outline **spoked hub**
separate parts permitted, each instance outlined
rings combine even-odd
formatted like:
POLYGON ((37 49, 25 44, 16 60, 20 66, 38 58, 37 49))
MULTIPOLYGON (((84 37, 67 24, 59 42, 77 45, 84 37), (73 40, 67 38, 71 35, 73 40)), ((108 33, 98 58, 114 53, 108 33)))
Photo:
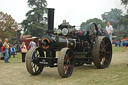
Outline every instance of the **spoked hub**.
POLYGON ((92 52, 92 56, 93 62, 97 68, 105 68, 109 66, 111 62, 112 56, 112 47, 110 39, 107 37, 100 36, 98 39, 97 43, 95 44, 94 44, 92 52))
POLYGON ((43 53, 39 48, 35 47, 31 49, 30 49, 28 53, 27 52, 26 65, 27 69, 29 73, 33 75, 37 75, 41 73, 43 69, 43 66, 39 66, 38 58, 41 57, 45 56, 44 55, 43 53))
POLYGON ((74 64, 74 58, 72 50, 68 48, 63 48, 60 52, 59 58, 58 61, 58 71, 60 75, 60 76, 65 78, 71 76, 72 72, 73 72, 74 64))

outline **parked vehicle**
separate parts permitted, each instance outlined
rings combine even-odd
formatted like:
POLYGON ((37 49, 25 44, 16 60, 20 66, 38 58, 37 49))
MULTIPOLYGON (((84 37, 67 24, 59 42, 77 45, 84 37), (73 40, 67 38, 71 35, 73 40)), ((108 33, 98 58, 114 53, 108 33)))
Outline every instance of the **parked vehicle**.
POLYGON ((115 44, 116 48, 118 45, 120 48, 120 42, 118 40, 115 44))
POLYGON ((110 65, 112 57, 112 45, 109 38, 104 36, 98 36, 98 29, 96 23, 91 23, 88 25, 88 29, 85 31, 76 31, 75 26, 72 26, 68 24, 63 24, 59 25, 57 33, 56 31, 55 33, 53 29, 54 15, 54 9, 50 9, 52 8, 48 9, 48 30, 46 34, 47 35, 42 36, 42 37, 39 42, 39 46, 31 48, 27 54, 26 63, 26 67, 28 72, 33 75, 37 75, 41 73, 45 67, 57 67, 58 69, 58 73, 59 73, 61 77, 66 78, 71 76, 74 68, 74 65, 80 66, 84 64, 92 64, 92 61, 96 67, 102 69, 106 68, 110 65), (57 56, 57 51, 59 51, 59 56, 57 56))

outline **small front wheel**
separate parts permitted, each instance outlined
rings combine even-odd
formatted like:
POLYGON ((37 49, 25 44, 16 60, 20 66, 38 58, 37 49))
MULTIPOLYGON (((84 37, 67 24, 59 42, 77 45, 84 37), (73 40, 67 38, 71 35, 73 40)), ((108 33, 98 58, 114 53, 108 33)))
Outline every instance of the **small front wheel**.
POLYGON ((27 54, 26 61, 26 67, 29 73, 33 75, 37 75, 41 73, 44 67, 39 65, 37 59, 39 57, 44 57, 44 54, 42 50, 36 47, 34 47, 30 49, 27 54))
POLYGON ((61 49, 58 60, 58 71, 61 77, 66 78, 71 76, 74 68, 74 58, 72 50, 68 48, 64 48, 62 49, 61 49))

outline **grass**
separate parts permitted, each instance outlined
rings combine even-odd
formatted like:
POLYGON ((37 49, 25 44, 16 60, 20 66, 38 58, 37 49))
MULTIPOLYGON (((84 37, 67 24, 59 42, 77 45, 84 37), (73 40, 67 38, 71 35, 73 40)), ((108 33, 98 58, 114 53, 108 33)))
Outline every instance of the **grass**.
POLYGON ((119 47, 113 46, 113 48, 112 48, 114 53, 121 52, 123 51, 124 47, 119 47))
POLYGON ((17 56, 16 54, 14 59, 12 55, 11 54, 11 58, 8 60, 13 63, 17 63, 22 62, 22 58, 21 53, 17 53, 17 56))

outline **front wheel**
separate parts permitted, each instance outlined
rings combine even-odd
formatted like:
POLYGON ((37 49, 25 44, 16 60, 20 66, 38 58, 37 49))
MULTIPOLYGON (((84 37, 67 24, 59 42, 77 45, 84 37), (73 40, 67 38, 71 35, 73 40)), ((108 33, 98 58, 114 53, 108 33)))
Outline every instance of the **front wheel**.
POLYGON ((27 54, 26 61, 26 67, 29 73, 33 75, 37 75, 41 73, 44 67, 39 65, 38 62, 37 58, 40 57, 44 57, 44 54, 42 50, 36 47, 34 47, 30 49, 27 54))
POLYGON ((60 52, 58 60, 58 71, 61 77, 66 78, 71 76, 73 71, 74 65, 74 58, 72 50, 68 48, 63 48, 60 52))

